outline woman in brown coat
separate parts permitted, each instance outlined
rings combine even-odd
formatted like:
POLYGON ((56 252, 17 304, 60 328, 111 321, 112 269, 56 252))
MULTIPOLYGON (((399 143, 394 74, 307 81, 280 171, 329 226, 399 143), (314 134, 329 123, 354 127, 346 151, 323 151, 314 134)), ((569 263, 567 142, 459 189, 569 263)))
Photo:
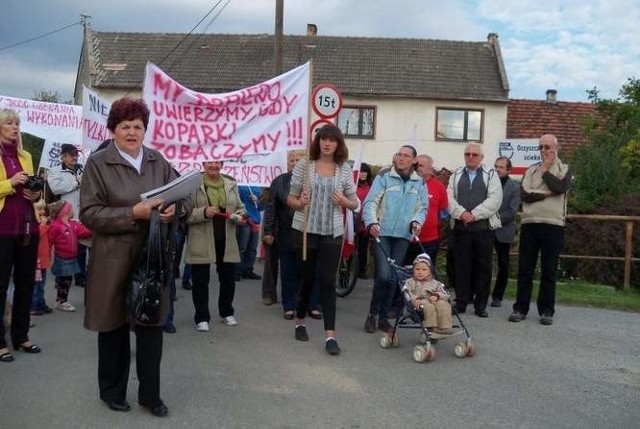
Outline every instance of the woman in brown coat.
MULTIPOLYGON (((123 98, 112 104, 107 124, 115 143, 95 153, 88 159, 83 178, 80 197, 80 218, 83 224, 93 231, 93 238, 86 293, 85 328, 98 332, 98 376, 100 397, 113 411, 128 411, 130 407, 126 400, 130 361, 130 316, 125 300, 128 292, 128 280, 144 242, 151 210, 163 202, 156 200, 140 201, 140 194, 165 184, 175 178, 176 174, 169 163, 156 151, 142 145, 149 118, 149 110, 142 100, 123 98)), ((136 336, 136 364, 139 383, 138 402, 157 416, 164 416, 169 412, 160 397, 160 365, 162 350, 162 326, 135 324, 134 329, 136 336)), ((160 214, 160 222, 170 222, 174 215, 175 206, 171 205, 160 214)), ((165 315, 168 307, 168 288, 164 288, 161 307, 165 315)), ((186 214, 190 208, 190 201, 184 204, 186 214)))

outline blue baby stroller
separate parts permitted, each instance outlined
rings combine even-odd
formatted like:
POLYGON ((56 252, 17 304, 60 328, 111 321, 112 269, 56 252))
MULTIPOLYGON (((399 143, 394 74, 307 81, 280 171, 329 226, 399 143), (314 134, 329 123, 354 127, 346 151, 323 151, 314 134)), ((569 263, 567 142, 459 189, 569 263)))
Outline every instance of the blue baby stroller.
POLYGON ((467 329, 454 306, 452 306, 453 314, 457 320, 453 325, 450 333, 445 333, 432 332, 425 327, 423 310, 414 308, 411 296, 405 286, 405 281, 413 276, 412 266, 401 266, 388 256, 383 246, 379 247, 383 252, 390 266, 394 283, 401 292, 403 305, 401 311, 398 311, 393 328, 388 332, 384 332, 380 340, 380 346, 384 349, 399 347, 398 329, 416 329, 420 330, 419 344, 413 348, 413 360, 419 363, 435 361, 437 355, 435 345, 438 341, 459 335, 463 336, 463 340, 456 343, 454 347, 454 353, 458 358, 471 357, 475 355, 475 346, 467 329))

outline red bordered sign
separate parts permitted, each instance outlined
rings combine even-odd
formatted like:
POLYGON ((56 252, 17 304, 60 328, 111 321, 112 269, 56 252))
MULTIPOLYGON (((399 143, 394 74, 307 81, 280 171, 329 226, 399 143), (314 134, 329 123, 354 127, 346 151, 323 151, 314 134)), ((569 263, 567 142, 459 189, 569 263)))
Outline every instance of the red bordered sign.
POLYGON ((322 118, 328 119, 337 116, 343 104, 342 96, 337 87, 331 84, 320 84, 313 90, 312 97, 312 107, 315 113, 322 118))
POLYGON ((330 120, 321 118, 315 121, 311 124, 310 129, 309 138, 312 142, 316 134, 319 129, 326 125, 334 125, 334 123, 330 120))

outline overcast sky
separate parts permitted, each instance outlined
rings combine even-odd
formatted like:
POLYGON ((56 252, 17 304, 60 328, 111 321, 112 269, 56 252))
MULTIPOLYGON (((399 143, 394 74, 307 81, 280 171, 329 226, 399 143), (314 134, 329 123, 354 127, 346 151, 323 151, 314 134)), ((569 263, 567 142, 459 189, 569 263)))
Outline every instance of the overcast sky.
MULTIPOLYGON (((511 90, 509 98, 544 99, 547 88, 557 89, 559 101, 587 101, 585 90, 597 87, 603 97, 614 98, 628 77, 640 77, 640 0, 367 0, 285 0, 284 34, 305 34, 307 23, 316 23, 320 35, 389 37, 484 41, 489 32, 498 33, 511 90)), ((55 0, 4 1, 0 18, 0 95, 32 99, 37 90, 57 90, 63 100, 71 100, 82 40, 82 27, 78 25, 38 40, 9 48, 5 47, 78 22, 81 14, 91 15, 91 27, 97 31, 188 33, 219 0, 55 0)), ((194 33, 273 33, 275 0, 232 0, 214 21, 210 20, 227 1, 222 0, 214 12, 194 33)))

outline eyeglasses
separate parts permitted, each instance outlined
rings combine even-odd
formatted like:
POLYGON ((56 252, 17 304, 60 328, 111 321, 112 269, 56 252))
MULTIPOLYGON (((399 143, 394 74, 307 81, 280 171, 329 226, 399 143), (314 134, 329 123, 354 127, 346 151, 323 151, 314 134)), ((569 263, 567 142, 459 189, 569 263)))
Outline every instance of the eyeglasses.
POLYGON ((475 158, 481 155, 478 153, 474 153, 466 152, 465 151, 464 156, 468 157, 472 157, 475 158))
POLYGON ((539 145, 539 150, 548 150, 552 149, 552 146, 550 145, 539 145))

